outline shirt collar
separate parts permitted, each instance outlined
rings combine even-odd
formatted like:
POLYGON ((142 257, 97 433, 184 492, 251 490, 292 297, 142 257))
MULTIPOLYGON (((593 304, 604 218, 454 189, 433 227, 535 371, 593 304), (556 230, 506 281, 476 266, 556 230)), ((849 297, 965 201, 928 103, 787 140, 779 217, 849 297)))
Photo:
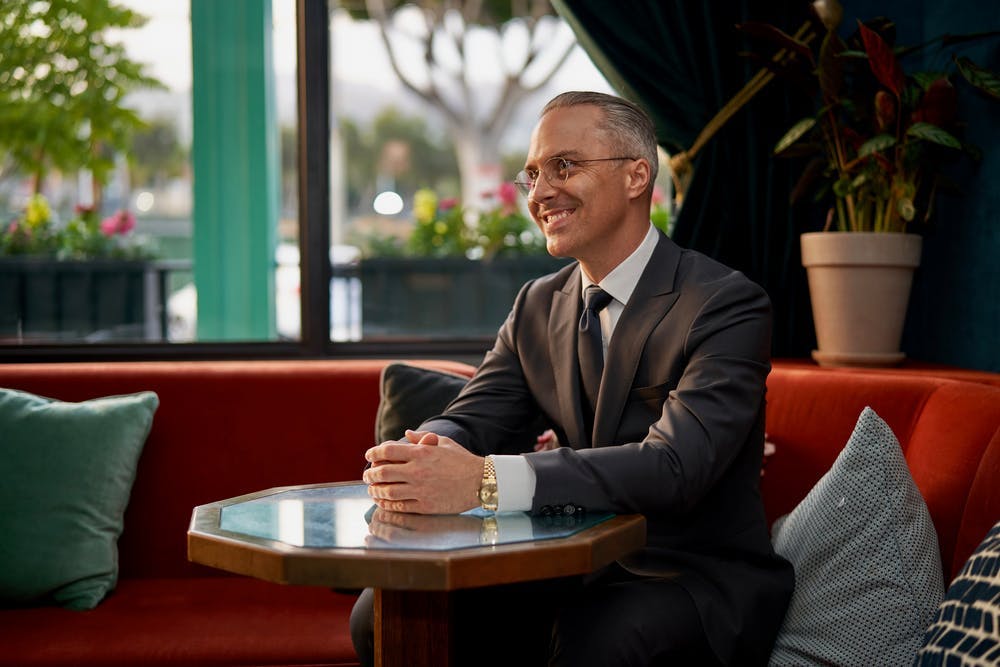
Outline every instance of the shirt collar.
MULTIPOLYGON (((658 242, 658 234, 656 229, 651 223, 647 234, 636 250, 611 271, 598 285, 620 303, 627 304, 629 299, 651 256, 658 242)), ((585 271, 580 271, 582 282, 581 298, 589 285, 594 284, 586 275, 585 271)))

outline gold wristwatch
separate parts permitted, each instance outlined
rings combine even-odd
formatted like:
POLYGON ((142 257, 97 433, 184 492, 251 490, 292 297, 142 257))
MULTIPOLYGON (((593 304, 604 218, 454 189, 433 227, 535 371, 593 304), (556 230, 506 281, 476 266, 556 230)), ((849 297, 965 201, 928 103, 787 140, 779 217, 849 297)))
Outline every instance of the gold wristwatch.
POLYGON ((485 461, 482 480, 478 495, 481 505, 484 510, 496 511, 498 507, 498 492, 495 468, 492 456, 486 456, 485 461))

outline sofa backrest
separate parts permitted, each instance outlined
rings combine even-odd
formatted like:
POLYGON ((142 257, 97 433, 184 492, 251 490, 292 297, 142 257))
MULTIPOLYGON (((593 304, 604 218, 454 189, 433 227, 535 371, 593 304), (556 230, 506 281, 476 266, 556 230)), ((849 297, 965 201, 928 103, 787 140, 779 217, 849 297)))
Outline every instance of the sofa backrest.
MULTIPOLYGON (((140 462, 119 546, 122 577, 167 577, 219 573, 186 562, 186 532, 194 506, 277 486, 360 479, 364 451, 373 444, 380 374, 388 360, 305 360, 297 361, 142 362, 0 365, 0 384, 69 402, 152 389, 161 401, 140 462)), ((1000 515, 1000 387, 980 380, 996 375, 955 379, 938 377, 934 372, 829 370, 801 363, 776 362, 768 380, 767 432, 778 452, 769 460, 761 490, 771 520, 792 510, 832 464, 846 442, 863 407, 871 406, 895 431, 935 523, 946 576, 955 574, 1000 515)), ((421 360, 420 364, 469 376, 473 367, 455 362, 421 360)))
MULTIPOLYGON (((297 361, 142 362, 0 365, 0 385, 67 401, 151 390, 157 393, 161 402, 139 463, 119 545, 121 577, 164 577, 219 574, 214 570, 186 562, 186 533, 194 506, 279 486, 360 479, 364 464, 363 452, 374 444, 380 373, 387 360, 311 360, 297 361)), ((452 362, 420 362, 439 369, 468 374, 472 367, 452 362)))
POLYGON ((898 438, 915 481, 928 506, 936 528, 946 579, 954 576, 989 529, 1000 517, 1000 394, 1000 388, 978 379, 946 379, 925 371, 875 371, 828 369, 776 362, 768 380, 767 434, 777 448, 767 465, 761 488, 771 520, 792 510, 833 463, 847 441, 864 406, 870 406, 889 424, 898 438))

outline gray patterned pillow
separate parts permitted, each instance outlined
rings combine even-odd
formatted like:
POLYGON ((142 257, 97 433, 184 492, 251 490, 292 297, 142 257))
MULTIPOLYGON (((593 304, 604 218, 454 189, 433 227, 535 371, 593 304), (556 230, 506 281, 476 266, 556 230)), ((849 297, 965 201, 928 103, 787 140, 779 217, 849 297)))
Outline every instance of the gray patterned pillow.
POLYGON ((926 634, 915 665, 922 667, 945 665, 1000 665, 1000 521, 990 531, 952 583, 926 634))
POLYGON ((928 510, 910 474, 898 442, 888 425, 870 408, 864 409, 850 438, 834 465, 794 510, 774 527, 775 551, 791 561, 796 570, 796 589, 771 657, 771 665, 910 665, 919 648, 923 634, 943 596, 942 570, 936 534, 928 510))

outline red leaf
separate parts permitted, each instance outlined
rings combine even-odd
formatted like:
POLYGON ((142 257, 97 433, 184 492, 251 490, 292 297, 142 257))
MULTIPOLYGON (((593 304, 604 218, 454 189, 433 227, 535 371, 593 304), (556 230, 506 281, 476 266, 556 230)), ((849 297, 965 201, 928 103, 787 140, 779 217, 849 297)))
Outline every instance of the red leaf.
POLYGON ((941 128, 948 129, 953 125, 957 112, 957 94, 955 89, 945 77, 936 80, 929 86, 912 118, 913 122, 926 122, 941 128))
POLYGON ((869 61, 870 68, 878 81, 892 92, 899 98, 902 91, 904 80, 904 74, 891 48, 882 38, 879 34, 869 28, 859 21, 859 29, 869 61))

